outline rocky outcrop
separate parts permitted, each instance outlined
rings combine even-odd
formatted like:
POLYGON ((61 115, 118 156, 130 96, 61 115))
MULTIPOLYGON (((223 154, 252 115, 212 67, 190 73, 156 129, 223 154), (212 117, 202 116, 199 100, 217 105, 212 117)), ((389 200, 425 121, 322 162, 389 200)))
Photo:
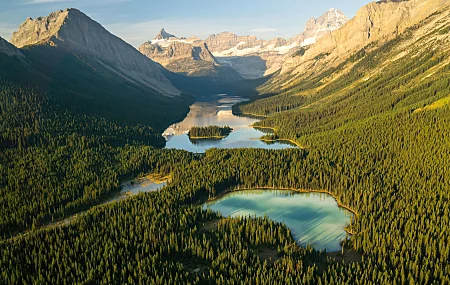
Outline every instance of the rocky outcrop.
POLYGON ((111 34, 98 23, 94 21, 81 12, 75 9, 68 9, 55 12, 46 17, 41 17, 34 19, 29 18, 19 27, 18 31, 13 34, 11 43, 20 48, 29 45, 40 45, 44 44, 54 46, 75 54, 91 65, 107 70, 122 79, 145 88, 150 88, 161 94, 171 96, 179 95, 180 91, 176 89, 162 73, 161 67, 141 54, 134 48, 119 38, 111 34))
POLYGON ((21 51, 11 44, 4 39, 0 37, 0 52, 9 56, 16 56, 21 58, 24 57, 24 56, 21 51))
POLYGON ((305 31, 296 37, 295 40, 300 46, 305 46, 313 44, 318 40, 324 36, 338 29, 348 22, 349 19, 345 16, 341 10, 332 8, 326 13, 317 19, 313 18, 308 21, 306 25, 305 31))
POLYGON ((161 29, 161 31, 156 35, 155 39, 158 40, 168 40, 172 38, 176 38, 175 36, 166 32, 165 29, 161 29))
POLYGON ((241 80, 242 78, 234 69, 227 67, 222 67, 209 50, 205 42, 196 37, 192 37, 188 39, 183 38, 179 38, 166 32, 163 28, 154 39, 143 44, 139 47, 139 51, 146 56, 162 65, 169 70, 173 72, 184 74, 188 76, 199 76, 214 77, 221 80, 232 81, 241 80))
POLYGON ((148 57, 161 64, 166 65, 175 60, 189 58, 195 60, 201 60, 210 62, 214 63, 215 59, 208 49, 205 43, 200 41, 193 43, 178 41, 171 41, 168 46, 164 46, 159 44, 152 44, 152 42, 147 42, 139 47, 139 51, 148 57))

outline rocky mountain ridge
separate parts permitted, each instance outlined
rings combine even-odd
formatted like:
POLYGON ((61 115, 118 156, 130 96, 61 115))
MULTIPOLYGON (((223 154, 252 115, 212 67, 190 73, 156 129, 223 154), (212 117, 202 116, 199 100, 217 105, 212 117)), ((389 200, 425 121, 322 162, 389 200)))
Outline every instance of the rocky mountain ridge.
POLYGON ((408 1, 385 1, 373 2, 363 7, 357 12, 356 16, 347 22, 343 27, 328 34, 319 39, 316 44, 310 46, 300 54, 287 58, 282 67, 280 75, 272 80, 271 85, 278 85, 282 81, 284 86, 293 85, 304 76, 312 73, 316 73, 325 68, 329 68, 338 65, 346 60, 352 55, 360 51, 368 51, 374 47, 379 46, 396 37, 402 33, 407 29, 419 23, 434 13, 438 12, 444 7, 450 4, 447 0, 410 0, 408 1))
POLYGON ((144 56, 131 46, 119 38, 110 33, 98 23, 93 20, 78 10, 74 9, 67 9, 54 12, 46 17, 41 17, 34 19, 28 18, 12 36, 11 43, 19 48, 31 45, 48 45, 57 47, 76 54, 91 64, 98 66, 128 82, 146 88, 150 88, 161 94, 168 96, 177 96, 181 94, 162 73, 162 68, 144 56))
POLYGON ((228 69, 221 74, 228 73, 231 78, 237 79, 241 77, 245 79, 256 79, 272 74, 281 69, 285 58, 290 56, 301 47, 313 44, 322 37, 338 29, 349 20, 340 10, 332 8, 317 19, 313 18, 309 20, 304 31, 293 39, 276 38, 269 40, 263 40, 253 36, 242 36, 229 32, 211 35, 204 41, 197 37, 185 38, 179 38, 167 32, 163 29, 158 33, 154 39, 143 44, 139 48, 140 52, 172 71, 189 75, 219 75, 213 69, 228 69), (240 74, 237 76, 232 74, 233 70, 240 74), (205 64, 206 62, 213 63, 212 65, 205 64))
POLYGON ((196 76, 211 77, 226 81, 235 81, 243 79, 235 70, 228 67, 222 67, 216 60, 208 48, 205 42, 196 37, 192 37, 188 39, 184 38, 180 38, 168 33, 163 28, 154 39, 143 44, 139 48, 140 52, 149 58, 159 63, 169 70, 173 72, 184 74, 188 76, 196 76))
POLYGON ((324 36, 338 29, 349 20, 340 10, 332 8, 317 19, 313 18, 307 22, 304 32, 291 39, 276 38, 268 41, 258 39, 254 36, 239 36, 232 33, 226 32, 208 37, 205 41, 212 53, 220 63, 234 68, 245 78, 252 79, 261 77, 272 74, 281 68, 285 59, 302 47, 311 45, 324 36))

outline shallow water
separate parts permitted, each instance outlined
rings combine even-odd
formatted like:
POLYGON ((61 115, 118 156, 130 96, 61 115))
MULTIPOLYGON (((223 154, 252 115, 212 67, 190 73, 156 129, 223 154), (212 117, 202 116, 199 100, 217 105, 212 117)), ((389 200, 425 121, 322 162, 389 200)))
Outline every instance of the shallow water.
POLYGON ((175 149, 181 149, 193 152, 202 153, 211 148, 253 148, 278 149, 291 148, 296 146, 283 142, 268 143, 257 140, 265 134, 261 129, 256 129, 250 126, 259 120, 257 119, 237 116, 232 114, 232 106, 245 100, 239 97, 223 94, 217 96, 217 100, 212 102, 197 102, 191 106, 191 111, 183 121, 172 125, 164 131, 163 136, 167 139, 166 148, 175 149), (194 126, 204 127, 209 125, 225 126, 229 126, 234 129, 231 134, 225 138, 220 140, 190 140, 187 134, 190 128, 194 126))
POLYGON ((293 191, 265 190, 254 190, 250 191, 245 191, 233 192, 225 195, 217 200, 204 204, 203 208, 212 210, 219 213, 225 217, 240 217, 244 216, 257 217, 262 217, 266 216, 275 221, 284 223, 291 231, 292 235, 300 246, 312 245, 315 249, 320 250, 326 249, 328 253, 341 250, 340 241, 346 238, 347 234, 343 228, 350 223, 350 219, 353 215, 350 211, 338 207, 337 203, 333 197, 327 194, 319 193, 301 193, 293 191))
POLYGON ((114 195, 102 204, 110 203, 116 201, 122 200, 127 198, 138 194, 142 192, 152 192, 157 191, 161 189, 167 185, 167 180, 160 183, 157 183, 150 179, 143 179, 141 180, 125 181, 121 186, 122 190, 120 192, 114 195))

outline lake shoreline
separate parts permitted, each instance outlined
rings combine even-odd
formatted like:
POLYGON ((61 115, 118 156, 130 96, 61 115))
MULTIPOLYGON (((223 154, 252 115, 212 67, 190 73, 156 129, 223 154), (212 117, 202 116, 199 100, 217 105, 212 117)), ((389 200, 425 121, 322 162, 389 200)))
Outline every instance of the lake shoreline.
MULTIPOLYGON (((339 208, 345 209, 353 214, 357 219, 358 215, 357 211, 343 204, 337 196, 333 193, 327 190, 302 189, 296 188, 274 187, 250 187, 248 188, 240 188, 230 189, 226 190, 218 196, 207 200, 208 203, 216 201, 222 198, 226 195, 235 192, 243 192, 253 190, 262 190, 260 191, 268 190, 272 190, 291 191, 299 193, 326 194, 334 198, 339 208)), ((343 228, 348 234, 353 235, 359 234, 347 226, 343 228)))

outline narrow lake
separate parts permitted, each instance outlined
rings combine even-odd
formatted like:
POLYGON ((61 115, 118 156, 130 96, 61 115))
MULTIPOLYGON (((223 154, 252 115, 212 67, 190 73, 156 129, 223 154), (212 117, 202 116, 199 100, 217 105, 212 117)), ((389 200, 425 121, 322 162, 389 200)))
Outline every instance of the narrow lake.
POLYGON ((169 127, 164 131, 163 136, 167 139, 166 148, 173 149, 181 149, 196 153, 202 153, 211 148, 251 148, 280 149, 296 147, 297 146, 282 142, 267 143, 257 139, 266 134, 262 131, 251 127, 258 119, 237 116, 232 114, 232 105, 246 100, 240 97, 223 94, 216 96, 216 100, 209 102, 198 102, 192 105, 190 112, 184 120, 169 127), (230 126, 233 130, 231 134, 225 138, 220 140, 189 140, 188 133, 191 127, 195 126, 202 127, 211 125, 222 126, 230 126))
POLYGON ((283 222, 291 231, 293 237, 300 246, 312 245, 317 250, 327 250, 327 252, 335 252, 341 249, 340 241, 346 238, 347 234, 343 227, 349 224, 353 213, 345 209, 340 208, 334 198, 327 194, 319 193, 301 193, 293 191, 277 190, 254 190, 250 191, 245 191, 231 192, 216 200, 204 204, 202 209, 210 209, 221 214, 223 217, 240 217, 244 216, 257 217, 262 217, 266 216, 276 222, 283 222))

